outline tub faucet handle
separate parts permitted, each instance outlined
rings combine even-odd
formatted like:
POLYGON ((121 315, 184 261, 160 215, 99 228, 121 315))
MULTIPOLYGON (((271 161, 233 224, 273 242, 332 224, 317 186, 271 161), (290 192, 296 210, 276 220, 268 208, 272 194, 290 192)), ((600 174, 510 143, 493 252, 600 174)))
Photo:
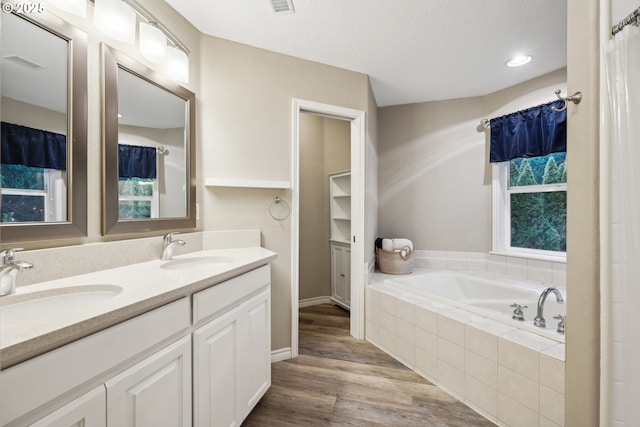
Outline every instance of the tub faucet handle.
POLYGON ((512 319, 520 321, 525 321, 523 309, 529 307, 525 305, 521 305, 517 303, 514 303, 509 306, 515 309, 513 311, 512 319))
POLYGON ((561 315, 557 315, 552 318, 556 319, 561 321, 558 323, 556 332, 563 335, 565 334, 565 326, 566 316, 561 315))

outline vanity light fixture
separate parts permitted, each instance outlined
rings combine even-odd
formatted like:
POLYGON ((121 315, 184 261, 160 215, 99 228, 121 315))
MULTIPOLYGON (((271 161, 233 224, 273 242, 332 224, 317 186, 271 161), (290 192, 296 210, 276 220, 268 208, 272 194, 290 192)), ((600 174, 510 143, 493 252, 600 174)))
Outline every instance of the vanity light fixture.
POLYGON ((121 0, 95 0, 94 17, 94 25, 111 38, 128 43, 135 43, 136 12, 127 4, 121 0))
POLYGON ((189 77, 189 60, 187 54, 183 50, 176 47, 167 47, 167 73, 171 78, 184 83, 188 83, 189 77))
POLYGON ((141 55, 152 62, 161 63, 167 58, 167 39, 164 33, 155 25, 150 24, 143 22, 139 22, 139 46, 141 55))
POLYGON ((526 64, 530 62, 532 58, 532 56, 528 55, 517 55, 505 64, 509 67, 518 67, 526 64))
POLYGON ((84 7, 84 15, 78 14, 86 17, 86 5, 87 1, 94 3, 94 25, 109 37, 128 43, 135 43, 136 35, 136 25, 139 21, 139 49, 142 56, 149 61, 160 64, 164 63, 166 73, 170 78, 183 83, 188 83, 189 77, 189 50, 179 39, 137 0, 50 0, 55 7, 75 13, 65 4, 76 4, 74 10, 80 10, 84 7))
POLYGON ((49 0, 49 2, 55 7, 59 9, 76 15, 82 17, 86 17, 87 13, 87 4, 86 0, 49 0))

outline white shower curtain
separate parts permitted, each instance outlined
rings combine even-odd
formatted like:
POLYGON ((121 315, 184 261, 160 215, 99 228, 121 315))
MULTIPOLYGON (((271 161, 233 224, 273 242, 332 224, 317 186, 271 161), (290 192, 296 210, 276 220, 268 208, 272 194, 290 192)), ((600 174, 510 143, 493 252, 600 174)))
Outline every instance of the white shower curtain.
MULTIPOLYGON (((610 272, 610 306, 602 309, 610 313, 610 332, 607 340, 609 348, 604 350, 610 354, 610 383, 604 387, 609 388, 610 420, 606 425, 640 426, 640 28, 633 25, 628 25, 610 41, 605 53, 605 63, 611 114, 609 147, 611 194, 610 219, 609 225, 610 248, 602 248, 610 251, 610 265, 606 267, 610 272)), ((609 285, 603 280, 603 286, 609 285)))

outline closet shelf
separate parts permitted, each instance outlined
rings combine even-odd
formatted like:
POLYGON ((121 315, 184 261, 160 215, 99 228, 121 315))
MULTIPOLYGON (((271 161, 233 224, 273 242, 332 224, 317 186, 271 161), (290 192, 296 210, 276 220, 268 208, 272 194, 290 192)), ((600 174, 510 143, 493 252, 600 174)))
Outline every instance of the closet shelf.
POLYGON ((222 178, 207 178, 205 181, 205 187, 225 187, 248 188, 258 188, 281 189, 290 189, 291 185, 290 181, 266 180, 235 179, 222 178))

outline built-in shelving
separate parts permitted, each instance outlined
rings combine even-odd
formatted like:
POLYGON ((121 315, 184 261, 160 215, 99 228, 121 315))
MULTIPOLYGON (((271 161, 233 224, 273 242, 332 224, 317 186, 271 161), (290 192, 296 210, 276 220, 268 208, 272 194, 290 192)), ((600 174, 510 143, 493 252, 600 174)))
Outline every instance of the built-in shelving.
POLYGON ((351 176, 350 171, 341 171, 329 175, 330 199, 330 220, 331 224, 330 231, 330 240, 338 242, 349 243, 351 234, 351 176))
POLYGON ((248 188, 259 188, 282 189, 288 189, 292 187, 290 181, 270 180, 237 179, 221 178, 207 178, 205 181, 205 187, 225 187, 248 188))
POLYGON ((330 222, 331 274, 332 292, 331 299, 333 303, 350 310, 351 279, 350 274, 351 250, 351 175, 349 170, 329 174, 330 212, 330 222))

